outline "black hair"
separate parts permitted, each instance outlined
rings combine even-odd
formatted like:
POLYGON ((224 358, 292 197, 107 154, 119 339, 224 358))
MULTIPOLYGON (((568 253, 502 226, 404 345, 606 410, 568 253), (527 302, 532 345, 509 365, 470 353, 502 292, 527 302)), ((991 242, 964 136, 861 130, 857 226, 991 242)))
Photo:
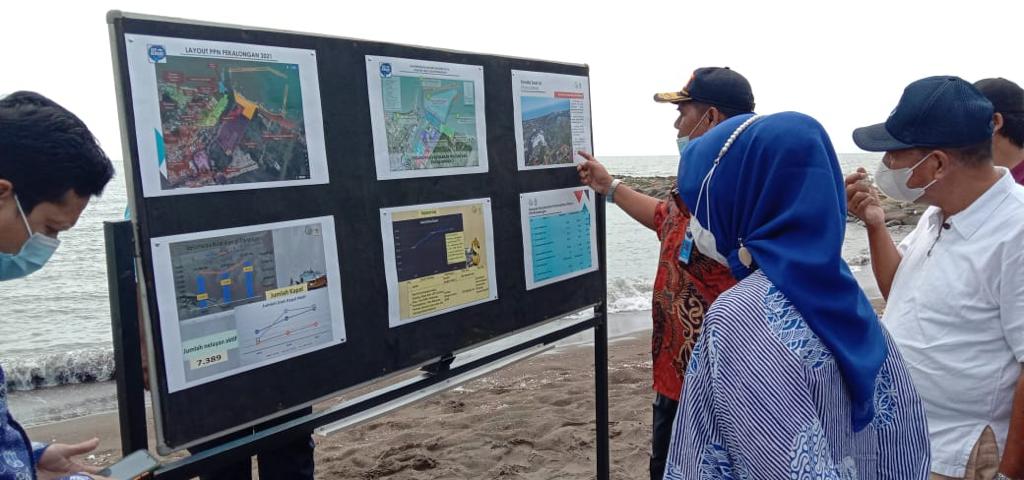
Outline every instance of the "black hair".
POLYGON ((41 202, 60 203, 70 190, 83 197, 100 195, 114 173, 113 164, 99 146, 95 137, 78 117, 55 102, 35 92, 19 91, 0 99, 0 178, 10 181, 26 214, 41 202))
POLYGON ((1024 112, 1016 112, 1008 113, 1000 112, 1003 119, 1003 125, 996 133, 1006 138, 1014 145, 1018 148, 1024 148, 1024 112))
POLYGON ((985 140, 974 144, 957 147, 917 147, 916 149, 922 156, 931 151, 937 150, 941 150, 945 152, 957 162, 968 167, 977 167, 992 163, 992 139, 990 137, 985 140))
POLYGON ((745 114, 752 112, 745 110, 732 108, 715 105, 694 101, 693 103, 698 109, 701 115, 713 106, 727 119, 737 115, 745 114))

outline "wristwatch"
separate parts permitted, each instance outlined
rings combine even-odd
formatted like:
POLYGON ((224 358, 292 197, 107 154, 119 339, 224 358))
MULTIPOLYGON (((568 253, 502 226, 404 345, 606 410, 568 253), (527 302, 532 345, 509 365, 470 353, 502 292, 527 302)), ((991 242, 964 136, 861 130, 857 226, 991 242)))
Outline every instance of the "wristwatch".
POLYGON ((606 201, 609 203, 614 203, 614 193, 619 184, 623 182, 619 179, 613 179, 606 193, 606 201))
POLYGON ((1015 480, 1011 478, 1002 473, 997 473, 995 477, 994 476, 994 480, 1015 480))

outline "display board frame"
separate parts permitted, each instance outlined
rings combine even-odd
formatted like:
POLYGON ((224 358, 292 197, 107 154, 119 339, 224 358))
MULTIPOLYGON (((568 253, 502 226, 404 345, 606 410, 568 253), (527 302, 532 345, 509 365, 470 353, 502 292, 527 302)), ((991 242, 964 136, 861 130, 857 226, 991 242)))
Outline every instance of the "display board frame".
MULTIPOLYGON (((603 330, 606 287, 603 197, 595 206, 600 269, 528 291, 525 284, 519 197, 521 193, 578 186, 575 169, 518 171, 510 81, 513 69, 588 77, 588 66, 326 36, 113 12, 108 15, 131 216, 133 260, 152 394, 158 448, 164 453, 187 448, 295 411, 364 384, 416 369, 583 309, 596 308, 591 325, 603 330), (311 50, 317 58, 328 182, 225 190, 206 190, 192 194, 145 196, 131 84, 125 35, 141 35, 311 50), (215 381, 172 392, 168 385, 151 239, 327 216, 334 218, 346 336, 345 342, 215 381), (377 180, 365 68, 367 56, 411 58, 484 67, 487 169, 485 173, 377 180), (460 201, 487 197, 493 217, 497 299, 392 328, 389 324, 380 210, 411 205, 460 201)), ((129 313, 119 309, 117 324, 124 329, 129 313)), ((125 280, 111 272, 112 284, 125 280)), ((599 352, 598 371, 607 354, 599 352)), ((598 392, 599 428, 602 406, 598 392)), ((241 112, 249 105, 239 101, 241 112)))

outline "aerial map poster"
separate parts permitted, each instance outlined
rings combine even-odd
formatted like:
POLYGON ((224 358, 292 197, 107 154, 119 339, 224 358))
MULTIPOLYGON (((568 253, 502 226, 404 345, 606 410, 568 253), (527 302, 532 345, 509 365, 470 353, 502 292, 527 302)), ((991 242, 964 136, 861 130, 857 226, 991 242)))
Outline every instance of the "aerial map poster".
POLYGON ((155 238, 151 239, 155 280, 169 391, 174 392, 344 342, 346 338, 333 217, 328 216, 261 225, 155 238))
POLYGON ((316 56, 313 50, 126 34, 127 56, 143 193, 147 197, 328 183, 328 177, 316 56))
POLYGON ((572 167, 581 159, 576 152, 582 150, 592 153, 589 81, 588 77, 512 70, 513 103, 518 166, 520 170, 566 167, 572 167))
POLYGON ((392 328, 459 309, 497 299, 491 208, 490 199, 471 200, 381 209, 381 219, 386 278, 389 302, 389 324, 392 328))
POLYGON ((575 277, 599 269, 596 226, 595 193, 588 186, 520 194, 526 284, 528 290, 575 277))
POLYGON ((483 66, 454 64, 388 57, 366 56, 368 89, 377 176, 379 180, 488 172, 483 73, 483 66))

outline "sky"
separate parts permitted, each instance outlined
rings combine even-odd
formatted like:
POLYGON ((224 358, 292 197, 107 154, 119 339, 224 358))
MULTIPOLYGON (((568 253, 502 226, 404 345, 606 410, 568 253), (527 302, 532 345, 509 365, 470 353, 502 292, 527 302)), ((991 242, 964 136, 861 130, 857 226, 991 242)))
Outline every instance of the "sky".
POLYGON ((31 89, 49 96, 83 118, 112 158, 123 157, 105 12, 112 10, 406 44, 586 64, 590 65, 594 142, 597 156, 676 155, 674 106, 653 103, 653 93, 680 89, 696 67, 726 65, 746 76, 752 84, 759 114, 793 110, 813 115, 827 128, 838 153, 858 152, 850 137, 854 128, 884 121, 908 83, 927 76, 953 74, 971 81, 999 75, 1024 84, 1024 63, 1017 57, 1024 3, 1017 0, 760 1, 724 0, 657 2, 580 1, 512 2, 494 0, 419 2, 396 0, 358 1, 147 1, 138 0, 8 1, 1 8, 0 48, 4 59, 0 94, 31 89))

